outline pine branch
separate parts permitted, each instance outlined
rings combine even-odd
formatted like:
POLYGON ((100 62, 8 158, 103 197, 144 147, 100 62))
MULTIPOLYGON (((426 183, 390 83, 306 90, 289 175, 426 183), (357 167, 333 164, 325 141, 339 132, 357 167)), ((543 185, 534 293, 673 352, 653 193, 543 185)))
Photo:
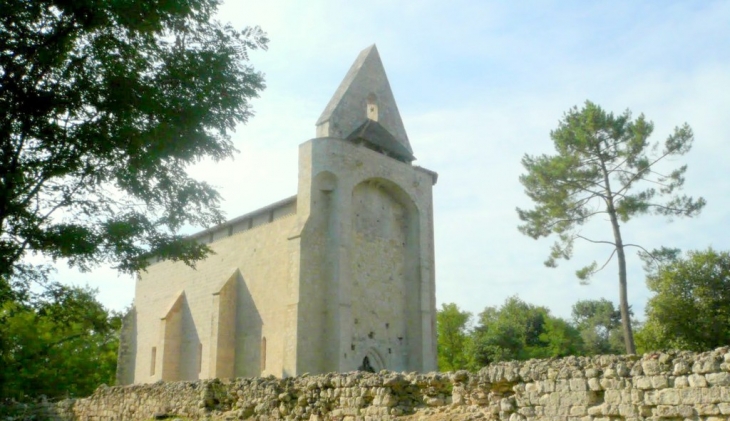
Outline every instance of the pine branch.
POLYGON ((608 241, 598 240, 594 240, 590 239, 578 234, 576 234, 575 237, 578 238, 582 239, 589 242, 597 244, 607 244, 616 247, 616 244, 612 242, 608 241))

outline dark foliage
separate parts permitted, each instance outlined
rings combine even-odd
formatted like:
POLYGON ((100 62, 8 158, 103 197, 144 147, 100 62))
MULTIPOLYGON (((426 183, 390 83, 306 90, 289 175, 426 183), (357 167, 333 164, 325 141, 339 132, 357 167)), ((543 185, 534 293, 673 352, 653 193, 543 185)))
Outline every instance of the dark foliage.
POLYGON ((238 31, 211 18, 219 5, 217 0, 122 1, 96 0, 0 0, 0 239, 0 295, 22 294, 28 279, 42 277, 42 271, 23 262, 28 252, 64 259, 83 270, 101 262, 111 262, 122 271, 133 272, 146 266, 150 254, 191 264, 206 254, 206 246, 188 241, 176 232, 183 225, 207 226, 221 221, 218 194, 211 186, 188 177, 185 167, 203 158, 218 160, 230 157, 235 150, 229 136, 234 127, 252 116, 249 101, 264 88, 262 75, 247 64, 249 49, 266 48, 267 38, 257 27, 238 31))

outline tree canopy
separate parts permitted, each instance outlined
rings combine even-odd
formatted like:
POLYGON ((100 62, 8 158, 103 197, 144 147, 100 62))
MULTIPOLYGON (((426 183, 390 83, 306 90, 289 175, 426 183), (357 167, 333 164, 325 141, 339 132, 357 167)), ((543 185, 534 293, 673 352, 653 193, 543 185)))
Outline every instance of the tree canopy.
POLYGON ((584 344, 585 352, 590 355, 613 354, 620 354, 624 346, 621 328, 621 317, 620 312, 615 307, 613 303, 605 299, 597 300, 582 300, 575 303, 572 308, 572 316, 574 325, 579 331, 584 344))
POLYGON ((618 116, 587 100, 583 108, 575 107, 568 111, 550 135, 556 151, 555 155, 524 156, 522 160, 526 173, 520 176, 526 195, 536 204, 532 210, 516 209, 523 224, 518 227, 521 232, 535 239, 556 234, 557 238, 545 263, 548 267, 555 267, 558 259, 571 259, 576 239, 607 246, 611 249, 606 262, 599 267, 597 261, 577 271, 577 276, 583 281, 607 265, 615 254, 618 261, 619 294, 623 333, 627 353, 635 353, 635 349, 628 305, 625 248, 642 246, 624 242, 620 224, 640 215, 651 214, 669 217, 691 217, 697 215, 705 204, 705 200, 677 194, 685 182, 686 165, 665 172, 660 166, 665 158, 682 155, 690 150, 694 138, 691 128, 686 124, 676 128, 660 148, 660 144, 648 142, 654 126, 642 114, 634 120, 629 110, 618 116), (582 234, 581 227, 596 215, 605 215, 611 225, 613 239, 589 238, 582 234))
POLYGON ((121 316, 107 310, 95 299, 95 291, 86 288, 70 287, 52 283, 40 294, 25 302, 6 301, 0 305, 0 401, 10 398, 20 401, 35 398, 41 395, 51 398, 87 396, 101 384, 113 385, 117 361, 117 351, 119 343, 118 332, 121 325, 121 316))
POLYGON ((0 293, 18 293, 28 280, 43 275, 43 271, 26 263, 28 252, 63 259, 83 270, 105 261, 128 273, 146 267, 150 255, 192 263, 207 253, 207 246, 186 240, 178 231, 183 225, 206 226, 222 221, 218 194, 211 186, 188 177, 187 166, 203 158, 218 160, 230 157, 236 151, 229 137, 234 127, 252 116, 250 102, 264 87, 263 76, 248 64, 248 51, 266 47, 268 39, 258 27, 239 30, 213 19, 219 0, 124 1, 96 0, 72 1, 45 0, 31 1, 0 0, 0 211, 0 293))
POLYGON ((649 299, 646 309, 646 320, 642 329, 637 335, 639 344, 644 351, 679 349, 702 351, 730 344, 730 253, 716 251, 711 248, 703 251, 689 251, 685 257, 678 256, 660 265, 647 276, 647 286, 654 295, 649 299))
POLYGON ((456 304, 451 303, 449 304, 443 304, 441 309, 437 311, 437 334, 438 356, 438 366, 440 371, 453 371, 467 368, 469 361, 468 348, 469 350, 469 323, 473 314, 460 310, 456 304))
POLYGON ((487 307, 479 316, 479 321, 473 332, 471 366, 475 369, 491 363, 499 361, 554 357, 581 354, 582 344, 578 331, 566 321, 552 316, 547 308, 531 305, 516 297, 509 297, 501 307, 487 307))

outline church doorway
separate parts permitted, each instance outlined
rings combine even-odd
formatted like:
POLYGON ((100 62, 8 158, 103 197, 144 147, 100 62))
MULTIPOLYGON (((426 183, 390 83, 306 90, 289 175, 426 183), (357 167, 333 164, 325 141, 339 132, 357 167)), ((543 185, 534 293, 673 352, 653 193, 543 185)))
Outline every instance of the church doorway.
POLYGON ((375 349, 370 349, 363 358, 360 365, 357 370, 367 372, 376 373, 382 370, 386 369, 385 365, 382 359, 375 349))

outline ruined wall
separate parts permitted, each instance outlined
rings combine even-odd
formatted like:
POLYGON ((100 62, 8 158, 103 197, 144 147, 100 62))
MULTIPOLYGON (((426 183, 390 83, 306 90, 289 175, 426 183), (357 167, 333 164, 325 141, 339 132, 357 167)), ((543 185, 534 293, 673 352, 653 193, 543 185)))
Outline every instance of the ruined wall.
POLYGON ((627 356, 571 357, 560 359, 502 363, 489 366, 476 373, 459 372, 453 373, 410 374, 387 372, 372 374, 359 372, 279 379, 272 378, 238 379, 228 382, 213 380, 113 387, 100 387, 90 398, 58 403, 45 408, 47 414, 58 420, 144 420, 165 415, 215 419, 356 420, 386 420, 413 415, 412 419, 443 420, 491 419, 517 421, 536 420, 593 421, 658 419, 716 421, 730 419, 730 354, 727 347, 701 354, 681 352, 627 356))

